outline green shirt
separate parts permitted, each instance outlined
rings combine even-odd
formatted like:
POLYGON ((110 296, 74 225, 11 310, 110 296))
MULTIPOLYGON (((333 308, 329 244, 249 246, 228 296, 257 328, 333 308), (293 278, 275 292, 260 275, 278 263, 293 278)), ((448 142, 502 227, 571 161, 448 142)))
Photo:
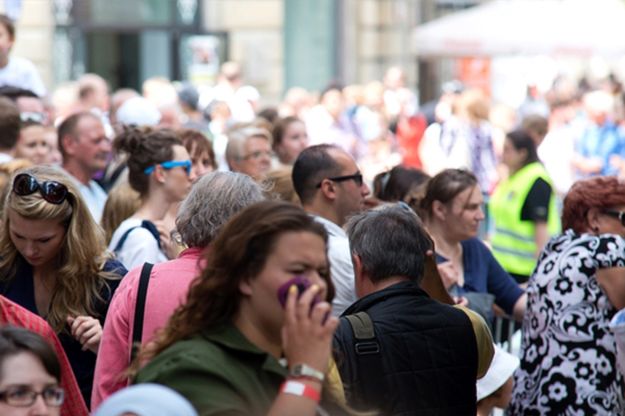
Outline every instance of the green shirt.
POLYGON ((177 342, 158 355, 140 371, 135 381, 137 383, 153 382, 167 386, 177 391, 189 400, 200 415, 266 415, 277 395, 280 387, 288 372, 274 357, 259 349, 254 345, 232 324, 218 329, 203 332, 187 340, 177 342))

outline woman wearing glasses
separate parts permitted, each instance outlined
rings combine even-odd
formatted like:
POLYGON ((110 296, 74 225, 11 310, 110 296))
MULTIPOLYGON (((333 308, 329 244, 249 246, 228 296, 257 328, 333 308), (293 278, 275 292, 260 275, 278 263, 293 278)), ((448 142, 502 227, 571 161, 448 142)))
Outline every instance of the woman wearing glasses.
POLYGON ((4 416, 22 416, 31 415, 60 416, 64 398, 64 390, 60 387, 61 375, 60 364, 53 350, 42 337, 25 329, 14 327, 2 327, 0 331, 0 414, 4 416))
POLYGON ((183 200, 189 191, 195 176, 189 154, 174 131, 128 128, 117 137, 114 144, 116 150, 127 153, 128 179, 131 187, 140 194, 141 205, 135 214, 121 223, 113 235, 108 247, 129 270, 146 262, 159 263, 168 260, 168 252, 174 252, 169 234, 175 226, 164 221, 171 206, 183 200))
POLYGON ((96 356, 109 303, 121 277, 127 272, 120 263, 107 257, 106 248, 101 230, 94 222, 74 183, 66 174, 52 167, 39 166, 19 171, 12 181, 12 185, 6 197, 0 239, 0 293, 21 306, 45 318, 58 335, 69 360, 86 403, 89 403, 96 356))
POLYGON ((563 233, 549 241, 542 252, 527 287, 528 303, 523 325, 520 368, 516 372, 510 415, 543 414, 623 415, 625 410, 623 399, 623 377, 616 366, 616 346, 614 336, 609 329, 610 320, 617 310, 625 307, 625 280, 622 275, 625 264, 625 195, 625 185, 615 177, 598 177, 575 183, 565 198, 562 217, 563 233))

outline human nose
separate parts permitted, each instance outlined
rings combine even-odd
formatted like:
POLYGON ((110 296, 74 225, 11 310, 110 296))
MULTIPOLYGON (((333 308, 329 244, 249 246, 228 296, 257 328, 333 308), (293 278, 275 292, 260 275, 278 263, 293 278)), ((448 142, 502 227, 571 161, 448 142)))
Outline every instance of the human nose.
POLYGON ((361 192, 363 197, 365 197, 369 195, 370 193, 370 189, 366 183, 364 182, 363 181, 361 188, 361 192))
POLYGON ((477 216, 476 215, 477 220, 481 221, 485 219, 485 214, 483 209, 481 208, 483 207, 479 207, 478 209, 477 216))
POLYGON ((25 246, 24 251, 27 257, 30 257, 37 254, 38 250, 38 249, 35 243, 33 242, 27 242, 25 246))
POLYGON ((30 416, 48 416, 51 414, 49 408, 45 402, 42 394, 38 394, 28 414, 30 416))

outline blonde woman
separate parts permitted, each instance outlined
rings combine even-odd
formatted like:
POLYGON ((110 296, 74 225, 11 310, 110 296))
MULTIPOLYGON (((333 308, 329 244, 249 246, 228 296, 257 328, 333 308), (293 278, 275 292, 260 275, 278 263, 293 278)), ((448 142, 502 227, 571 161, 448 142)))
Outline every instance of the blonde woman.
POLYGON ((0 236, 0 293, 29 310, 46 319, 58 335, 67 355, 86 402, 89 403, 96 356, 110 299, 126 271, 120 263, 107 257, 104 238, 100 229, 94 222, 74 183, 66 174, 52 167, 39 166, 18 171, 11 181, 11 187, 6 196, 0 236))

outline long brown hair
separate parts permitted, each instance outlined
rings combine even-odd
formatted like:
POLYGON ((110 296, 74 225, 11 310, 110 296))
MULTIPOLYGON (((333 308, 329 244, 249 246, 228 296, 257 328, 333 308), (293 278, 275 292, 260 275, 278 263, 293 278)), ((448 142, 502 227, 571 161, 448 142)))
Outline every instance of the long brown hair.
POLYGON ((9 212, 12 211, 27 219, 39 220, 43 219, 56 220, 66 225, 66 233, 62 247, 58 255, 58 266, 55 285, 46 319, 57 333, 61 332, 65 325, 67 316, 89 315, 96 316, 95 303, 101 299, 100 293, 107 279, 116 278, 114 274, 101 271, 102 267, 108 258, 102 230, 94 221, 72 180, 65 174, 56 168, 44 166, 38 166, 17 171, 11 181, 11 185, 16 174, 27 173, 35 177, 39 182, 54 181, 64 184, 68 189, 67 199, 60 204, 52 204, 44 200, 39 191, 30 195, 20 196, 9 190, 6 197, 0 234, 0 281, 8 282, 16 277, 18 262, 25 261, 17 250, 10 237, 9 212))
MULTIPOLYGON (((189 291, 187 301, 177 309, 170 319, 166 327, 158 335, 155 342, 140 356, 140 360, 149 359, 161 352, 179 340, 186 339, 203 330, 211 329, 232 321, 239 308, 242 296, 239 290, 240 282, 246 279, 253 279, 261 272, 279 237, 286 232, 309 232, 319 235, 327 244, 327 234, 323 226, 317 222, 300 208, 292 204, 279 201, 263 201, 248 207, 232 218, 214 241, 206 255, 207 265, 200 276, 195 279, 189 291)), ((334 296, 334 288, 328 276, 327 281, 327 300, 331 301, 334 296)))

